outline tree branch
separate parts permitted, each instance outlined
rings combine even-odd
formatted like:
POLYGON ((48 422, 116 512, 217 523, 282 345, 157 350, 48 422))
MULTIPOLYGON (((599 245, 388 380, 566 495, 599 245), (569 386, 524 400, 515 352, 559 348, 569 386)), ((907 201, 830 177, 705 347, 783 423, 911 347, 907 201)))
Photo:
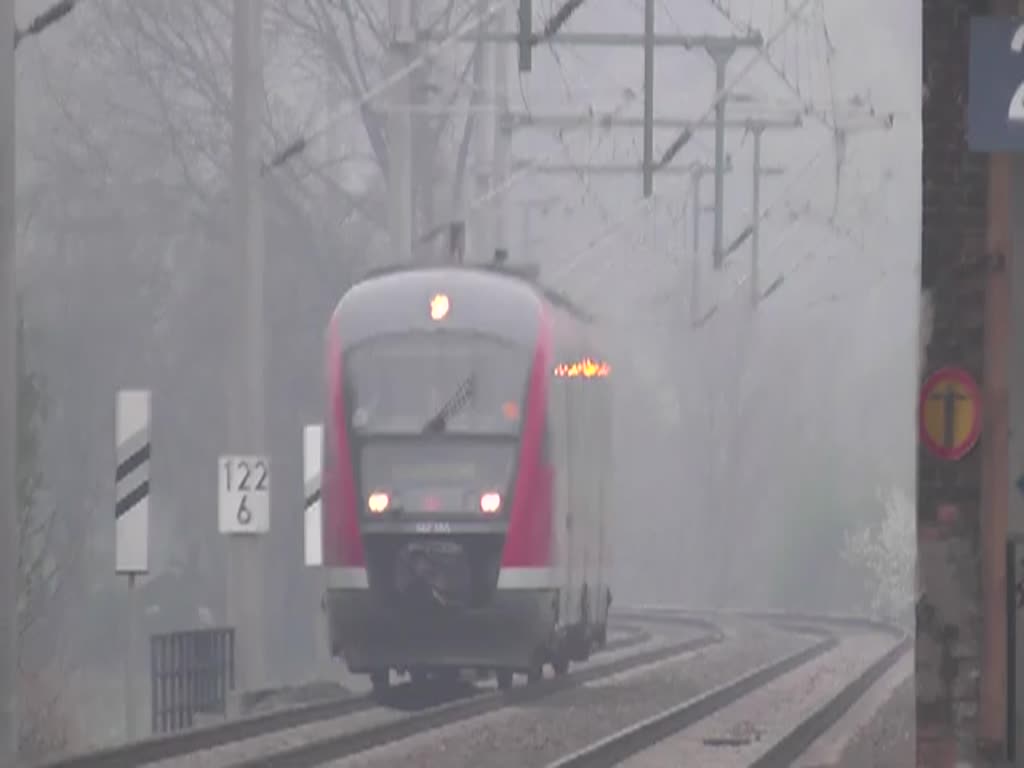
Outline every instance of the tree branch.
POLYGON ((14 40, 15 50, 23 39, 41 34, 46 29, 69 14, 75 7, 77 0, 60 0, 34 19, 26 29, 22 30, 15 27, 14 40))

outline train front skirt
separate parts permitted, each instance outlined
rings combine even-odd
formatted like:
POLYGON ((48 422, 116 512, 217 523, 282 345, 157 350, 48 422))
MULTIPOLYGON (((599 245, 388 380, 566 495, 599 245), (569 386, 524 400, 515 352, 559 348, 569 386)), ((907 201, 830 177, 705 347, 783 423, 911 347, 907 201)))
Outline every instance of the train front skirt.
POLYGON ((558 618, 558 591, 552 588, 526 589, 497 589, 485 606, 473 608, 445 606, 435 601, 424 601, 417 605, 384 601, 368 588, 328 589, 325 600, 332 653, 343 658, 352 673, 366 673, 388 668, 421 669, 480 668, 527 671, 535 667, 553 646, 558 618))

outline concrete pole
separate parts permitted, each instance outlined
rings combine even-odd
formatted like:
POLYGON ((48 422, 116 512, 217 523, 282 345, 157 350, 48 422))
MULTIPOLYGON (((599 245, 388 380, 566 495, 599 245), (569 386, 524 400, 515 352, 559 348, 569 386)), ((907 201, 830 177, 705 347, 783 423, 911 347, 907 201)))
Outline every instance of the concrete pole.
MULTIPOLYGON (((510 126, 508 120, 508 88, 509 58, 512 52, 508 46, 494 46, 494 88, 497 113, 494 123, 494 143, 492 184, 503 185, 509 173, 509 152, 510 126)), ((508 257, 509 245, 507 228, 509 215, 508 190, 502 185, 502 190, 494 197, 494 226, 495 240, 494 249, 490 256, 494 259, 500 252, 508 257)), ((508 2, 497 15, 498 33, 504 33, 511 30, 512 5, 508 2)))
MULTIPOLYGON (((487 195, 495 178, 491 167, 494 154, 491 146, 496 134, 495 128, 496 116, 493 108, 495 59, 495 44, 484 40, 492 32, 493 18, 489 17, 478 28, 481 50, 475 85, 483 108, 477 115, 475 126, 473 164, 477 199, 487 195)), ((466 262, 489 261, 494 252, 493 225, 493 199, 477 206, 473 219, 472 232, 466 262)), ((479 12, 482 17, 489 11, 489 0, 478 0, 479 12)))
POLYGON ((700 192, 701 170, 694 170, 691 176, 692 233, 691 264, 690 305, 691 325, 695 327, 700 317, 699 296, 700 272, 699 255, 700 239, 701 197, 700 192))
POLYGON ((0 0, 0 142, 0 517, 0 765, 14 764, 17 756, 18 713, 17 657, 18 552, 17 465, 17 394, 18 382, 16 352, 17 314, 15 211, 16 187, 16 132, 15 109, 16 102, 14 36, 14 0, 0 0))
POLYGON ((691 177, 692 191, 692 198, 694 202, 694 207, 692 210, 692 217, 693 231, 692 235, 694 252, 698 252, 700 247, 701 216, 702 212, 701 207, 701 184, 703 173, 702 169, 693 170, 691 177))
MULTIPOLYGON (((238 313, 238 364, 229 373, 227 384, 232 414, 230 443, 232 452, 261 454, 265 451, 264 420, 264 253, 259 134, 261 124, 262 82, 261 33, 262 0, 234 0, 232 45, 233 67, 233 133, 234 255, 239 277, 238 313)), ((262 556, 264 548, 261 537, 238 535, 228 540, 228 621, 236 630, 236 682, 240 692, 265 686, 266 665, 264 653, 264 590, 262 556)))
POLYGON ((753 148, 753 178, 751 240, 751 306, 756 308, 760 297, 759 262, 759 239, 761 214, 760 203, 760 180, 762 172, 761 163, 761 142, 763 129, 756 126, 753 130, 754 143, 753 148))
MULTIPOLYGON (((410 264, 413 258, 412 165, 412 116, 409 108, 412 101, 410 91, 410 76, 402 77, 391 89, 392 103, 388 116, 388 138, 390 217, 390 227, 392 239, 392 259, 403 264, 410 264)), ((410 0, 388 0, 389 17, 393 33, 392 46, 392 71, 397 71, 407 65, 409 51, 413 41, 412 22, 410 0)))
MULTIPOLYGON (((718 98, 715 108, 715 147, 714 173, 715 185, 713 260, 714 269, 720 269, 723 259, 724 194, 725 146, 725 98, 718 98)), ((715 90, 716 98, 725 88, 726 67, 733 50, 732 48, 709 48, 715 67, 715 90)))
POLYGON ((644 61, 644 108, 643 131, 643 197, 650 197, 653 193, 653 135, 654 113, 654 47, 655 15, 654 0, 645 0, 644 61))

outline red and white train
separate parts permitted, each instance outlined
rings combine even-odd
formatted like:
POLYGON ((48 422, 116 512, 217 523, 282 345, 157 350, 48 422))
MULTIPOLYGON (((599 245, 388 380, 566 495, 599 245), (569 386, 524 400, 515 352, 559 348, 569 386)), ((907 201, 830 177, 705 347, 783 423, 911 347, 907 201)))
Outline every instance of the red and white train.
POLYGON ((566 301, 510 270, 484 267, 400 268, 371 276, 352 287, 338 303, 327 332, 327 412, 324 420, 323 539, 330 648, 355 673, 368 673, 377 691, 388 687, 392 670, 420 679, 472 670, 496 674, 500 687, 508 687, 517 671, 536 681, 549 663, 559 675, 605 642, 610 591, 611 425, 610 366, 600 353, 595 325, 566 301))

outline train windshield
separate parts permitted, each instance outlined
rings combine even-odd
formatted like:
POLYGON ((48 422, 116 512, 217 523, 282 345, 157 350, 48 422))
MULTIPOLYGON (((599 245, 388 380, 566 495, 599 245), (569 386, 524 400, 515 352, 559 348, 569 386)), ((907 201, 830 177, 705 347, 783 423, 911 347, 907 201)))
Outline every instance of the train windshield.
POLYGON ((350 423, 354 431, 363 434, 433 434, 516 435, 519 431, 530 360, 529 351, 523 347, 490 337, 461 332, 433 332, 376 338, 358 345, 346 355, 345 373, 350 423))

